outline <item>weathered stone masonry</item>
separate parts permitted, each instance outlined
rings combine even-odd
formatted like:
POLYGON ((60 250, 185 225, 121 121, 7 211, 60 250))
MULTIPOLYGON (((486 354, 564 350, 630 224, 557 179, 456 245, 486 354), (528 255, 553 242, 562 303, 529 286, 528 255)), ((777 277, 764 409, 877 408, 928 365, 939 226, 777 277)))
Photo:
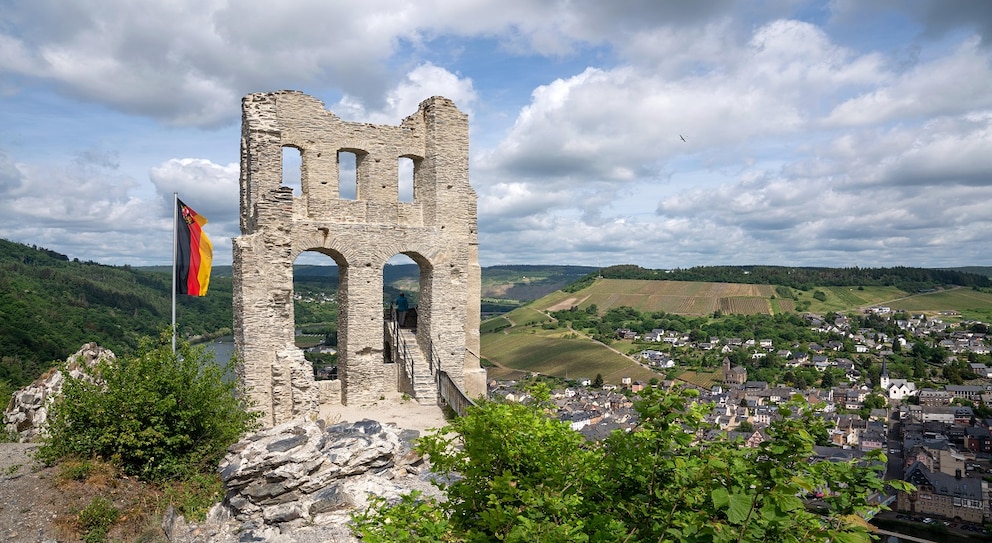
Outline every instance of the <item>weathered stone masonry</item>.
POLYGON ((485 371, 478 366, 481 272, 478 261, 476 195, 468 180, 468 120, 450 100, 437 96, 421 102, 418 111, 395 126, 343 122, 314 98, 295 91, 250 94, 243 99, 240 190, 242 235, 234 240, 234 289, 235 345, 241 361, 237 371, 269 425, 316 414, 321 402, 360 404, 375 401, 385 392, 397 390, 396 372, 383 363, 383 265, 398 252, 407 255, 421 267, 417 340, 426 360, 431 344, 441 359, 441 366, 472 398, 485 393, 485 371), (315 382, 301 351, 295 347, 292 291, 293 263, 302 251, 315 251, 331 257, 339 267, 339 381, 315 382), (354 200, 340 198, 338 152, 356 153, 357 194, 354 200), (284 146, 300 150, 302 196, 294 196, 291 188, 282 185, 282 155, 284 146), (414 167, 414 202, 399 202, 398 165, 400 157, 412 159, 414 167))

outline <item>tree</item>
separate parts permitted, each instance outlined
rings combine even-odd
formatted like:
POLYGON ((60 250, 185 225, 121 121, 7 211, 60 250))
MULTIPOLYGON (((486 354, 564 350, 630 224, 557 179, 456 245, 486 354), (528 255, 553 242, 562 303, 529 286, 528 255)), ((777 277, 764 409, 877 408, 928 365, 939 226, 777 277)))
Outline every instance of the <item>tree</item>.
POLYGON ((832 387, 836 385, 836 378, 834 372, 828 369, 823 372, 821 379, 821 387, 827 388, 832 387))
POLYGON ((223 379, 231 364, 219 365, 214 362, 212 353, 184 342, 179 345, 178 354, 172 352, 171 333, 159 337, 157 342, 144 338, 136 355, 119 359, 115 362, 103 361, 94 367, 84 369, 85 377, 75 378, 62 368, 66 377, 62 393, 52 406, 48 421, 48 432, 37 452, 39 459, 49 463, 70 457, 87 458, 99 457, 113 461, 126 473, 151 480, 180 479, 202 472, 211 473, 230 445, 236 442, 243 433, 255 427, 257 413, 250 413, 236 391, 236 382, 223 379))
MULTIPOLYGON (((701 441, 696 437, 707 429, 704 419, 711 406, 696 403, 693 391, 671 393, 646 388, 635 405, 640 418, 637 427, 629 432, 615 432, 602 443, 589 442, 546 413, 542 406, 487 402, 418 442, 418 450, 429 455, 445 493, 443 501, 408 498, 392 506, 379 499, 365 512, 354 516, 353 530, 367 543, 448 541, 453 542, 646 542, 651 541, 728 542, 817 541, 868 542, 869 534, 855 515, 877 509, 868 505, 867 496, 883 487, 881 451, 872 451, 862 463, 813 462, 813 446, 823 422, 799 404, 780 407, 781 418, 766 429, 771 439, 752 449, 726 439, 701 441), (823 491, 822 508, 807 509, 803 496, 823 491)), ((900 481, 892 482, 898 488, 910 488, 900 481)))
POLYGON ((868 394, 862 403, 863 407, 869 409, 879 409, 884 408, 887 404, 886 398, 878 394, 868 394))
POLYGON ((597 373, 594 379, 593 383, 593 387, 596 388, 600 388, 604 385, 604 381, 603 377, 601 373, 597 373))

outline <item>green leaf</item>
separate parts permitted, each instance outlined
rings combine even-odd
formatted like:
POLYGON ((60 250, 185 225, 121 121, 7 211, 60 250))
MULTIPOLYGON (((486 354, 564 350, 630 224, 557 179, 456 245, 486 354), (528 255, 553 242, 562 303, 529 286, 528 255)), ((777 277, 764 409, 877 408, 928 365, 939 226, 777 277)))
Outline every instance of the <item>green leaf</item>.
POLYGON ((728 520, 734 524, 739 524, 744 522, 747 518, 752 505, 752 497, 746 494, 733 493, 729 495, 729 499, 728 520))
POLYGON ((711 493, 711 497, 713 504, 716 509, 723 509, 728 506, 730 497, 729 493, 726 489, 722 488, 715 488, 711 493))

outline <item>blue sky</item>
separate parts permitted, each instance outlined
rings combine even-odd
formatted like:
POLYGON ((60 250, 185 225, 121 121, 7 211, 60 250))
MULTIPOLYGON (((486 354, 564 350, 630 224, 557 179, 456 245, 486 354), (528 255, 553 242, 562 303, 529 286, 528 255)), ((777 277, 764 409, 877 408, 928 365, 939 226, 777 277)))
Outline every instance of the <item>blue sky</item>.
POLYGON ((601 265, 629 263, 655 268, 726 264, 938 267, 992 264, 992 3, 984 0, 682 1, 519 0, 341 1, 332 0, 135 2, 128 0, 0 2, 0 237, 107 264, 162 264, 170 262, 172 192, 206 217, 218 264, 230 264, 231 237, 238 235, 238 163, 241 97, 249 93, 293 88, 317 97, 343 120, 397 124, 430 95, 446 95, 471 117, 471 182, 479 195, 480 263, 601 265))

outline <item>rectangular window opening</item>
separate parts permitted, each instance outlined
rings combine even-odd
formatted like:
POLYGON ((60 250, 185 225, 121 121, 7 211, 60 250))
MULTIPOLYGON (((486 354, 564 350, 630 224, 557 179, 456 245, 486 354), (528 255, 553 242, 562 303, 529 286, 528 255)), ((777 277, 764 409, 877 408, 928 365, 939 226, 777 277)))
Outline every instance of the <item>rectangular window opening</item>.
POLYGON ((406 157, 399 157, 398 162, 398 200, 401 202, 414 202, 415 197, 414 190, 414 163, 413 159, 406 157))
POLYGON ((298 197, 302 195, 302 154, 299 149, 291 146, 284 146, 282 149, 282 178, 281 182, 282 186, 292 188, 294 196, 298 197))
POLYGON ((356 153, 347 151, 338 151, 337 155, 338 161, 339 198, 349 200, 357 200, 357 157, 356 153))

